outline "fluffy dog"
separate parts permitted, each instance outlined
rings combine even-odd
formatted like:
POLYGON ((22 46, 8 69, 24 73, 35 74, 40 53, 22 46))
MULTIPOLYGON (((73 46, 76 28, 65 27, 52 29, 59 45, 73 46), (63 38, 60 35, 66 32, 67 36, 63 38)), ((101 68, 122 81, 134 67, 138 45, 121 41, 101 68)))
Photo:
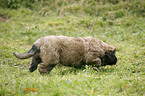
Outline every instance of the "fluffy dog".
POLYGON ((40 65, 39 68, 39 72, 42 73, 48 73, 59 63, 65 66, 68 66, 78 68, 82 67, 84 65, 92 65, 97 67, 100 66, 111 65, 115 65, 117 61, 117 59, 115 55, 115 47, 111 45, 107 44, 100 40, 96 38, 88 37, 83 37, 77 38, 73 37, 61 36, 45 36, 47 37, 42 37, 35 42, 34 43, 32 47, 28 52, 19 54, 17 53, 13 53, 17 58, 22 59, 26 59, 32 57, 31 65, 29 69, 30 72, 32 72, 37 69, 38 64, 40 65))

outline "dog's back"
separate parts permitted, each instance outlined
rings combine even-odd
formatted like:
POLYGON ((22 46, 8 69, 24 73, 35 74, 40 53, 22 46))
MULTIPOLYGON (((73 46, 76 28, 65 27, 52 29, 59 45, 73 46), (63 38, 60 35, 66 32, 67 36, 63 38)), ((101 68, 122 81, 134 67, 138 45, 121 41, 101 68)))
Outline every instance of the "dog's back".
POLYGON ((34 44, 39 44, 37 43, 41 42, 40 50, 39 54, 42 60, 42 61, 46 61, 43 63, 49 63, 47 62, 55 63, 59 63, 63 64, 63 65, 80 67, 80 65, 82 65, 84 54, 84 48, 83 41, 81 39, 72 37, 60 36, 48 36, 46 37, 40 38, 40 40, 35 42, 34 44))

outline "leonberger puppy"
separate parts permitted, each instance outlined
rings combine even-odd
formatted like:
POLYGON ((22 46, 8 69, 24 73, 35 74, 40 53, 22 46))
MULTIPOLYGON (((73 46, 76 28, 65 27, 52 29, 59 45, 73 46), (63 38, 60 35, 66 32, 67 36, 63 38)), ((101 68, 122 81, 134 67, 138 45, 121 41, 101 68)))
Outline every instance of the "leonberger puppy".
POLYGON ((108 65, 115 65, 117 61, 117 57, 115 55, 116 48, 112 45, 107 44, 100 40, 96 38, 88 37, 79 37, 79 38, 63 36, 44 36, 46 37, 42 37, 34 42, 31 49, 27 52, 23 53, 13 53, 17 58, 22 59, 26 59, 32 57, 31 65, 29 69, 30 72, 32 72, 37 69, 38 63, 39 65, 39 72, 42 73, 48 73, 58 64, 71 67, 79 68, 85 65, 92 65, 96 67, 108 65))

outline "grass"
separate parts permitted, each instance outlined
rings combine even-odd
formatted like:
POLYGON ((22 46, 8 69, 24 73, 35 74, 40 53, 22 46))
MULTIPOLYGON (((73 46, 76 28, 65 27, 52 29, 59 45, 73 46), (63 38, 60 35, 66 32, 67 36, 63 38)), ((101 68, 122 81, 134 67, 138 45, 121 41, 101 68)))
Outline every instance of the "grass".
POLYGON ((0 7, 0 74, 0 96, 10 95, 23 96, 44 96, 48 95, 53 96, 89 96, 104 95, 117 96, 115 95, 123 96, 121 95, 128 96, 128 95, 135 96, 141 96, 145 95, 145 53, 145 22, 144 15, 145 2, 141 1, 131 0, 133 1, 126 0, 120 2, 108 0, 110 2, 104 1, 104 2, 92 0, 85 1, 85 0, 68 1, 64 2, 61 0, 51 0, 51 2, 46 1, 36 2, 30 6, 25 6, 19 7, 15 9, 12 8, 0 7), (117 66, 105 66, 100 68, 100 74, 96 71, 90 66, 88 66, 84 69, 76 69, 68 67, 61 66, 57 66, 52 70, 50 74, 46 75, 40 75, 37 69, 34 73, 28 73, 28 69, 30 65, 30 59, 24 60, 19 60, 13 56, 12 52, 24 52, 30 49, 32 44, 39 38, 43 36, 47 36, 50 35, 62 35, 76 37, 93 36, 94 38, 98 38, 109 44, 114 45, 117 49, 117 54, 118 59, 117 66), (35 88, 38 90, 31 90, 35 88))

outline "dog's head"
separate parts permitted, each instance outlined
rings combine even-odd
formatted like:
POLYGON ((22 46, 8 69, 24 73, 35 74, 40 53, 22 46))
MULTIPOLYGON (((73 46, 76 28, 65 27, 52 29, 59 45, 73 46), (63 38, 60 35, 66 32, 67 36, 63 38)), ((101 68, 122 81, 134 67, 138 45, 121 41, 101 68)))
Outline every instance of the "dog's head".
POLYGON ((115 55, 116 50, 115 50, 111 52, 105 52, 105 55, 103 59, 102 60, 102 61, 103 65, 102 63, 103 66, 108 65, 115 65, 117 62, 117 57, 115 55))

